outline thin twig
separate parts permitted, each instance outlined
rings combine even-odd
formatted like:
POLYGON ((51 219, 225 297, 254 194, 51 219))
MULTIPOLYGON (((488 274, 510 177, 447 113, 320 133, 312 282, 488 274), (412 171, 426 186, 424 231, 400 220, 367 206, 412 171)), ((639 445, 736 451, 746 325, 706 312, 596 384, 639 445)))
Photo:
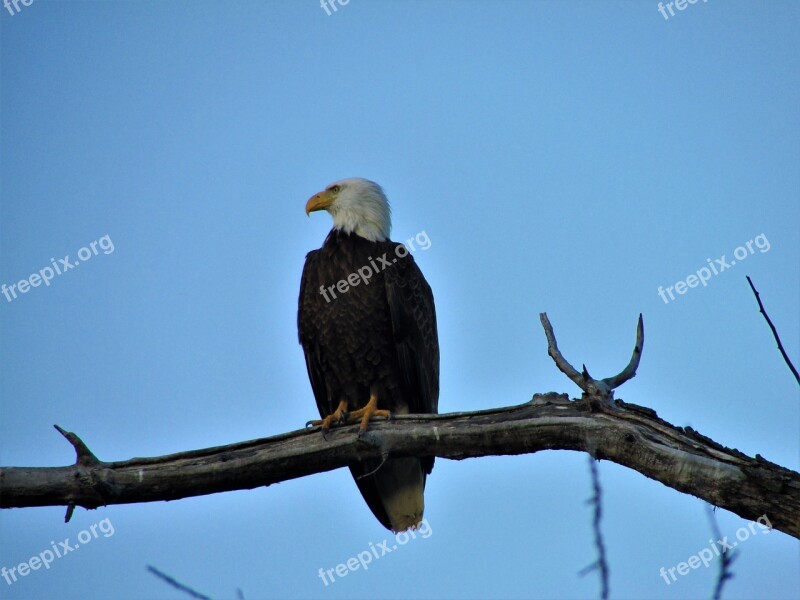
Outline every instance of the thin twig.
POLYGON ((548 318, 546 313, 540 313, 540 321, 544 329, 548 345, 548 353, 554 361, 559 370, 563 373, 584 391, 587 391, 587 387, 586 382, 582 376, 563 356, 558 348, 552 326, 548 318))
POLYGON ((177 581, 170 576, 160 571, 151 565, 147 565, 147 570, 156 576, 160 578, 173 587, 188 594, 192 597, 201 600, 213 600, 210 597, 198 592, 187 586, 177 581))
POLYGON ((622 372, 617 375, 604 380, 608 387, 613 390, 634 377, 638 368, 643 349, 644 337, 643 315, 640 313, 637 325, 636 343, 629 363, 622 372))
POLYGON ((777 343, 778 348, 798 383, 800 385, 800 376, 785 351, 777 331, 771 320, 765 310, 759 294, 749 276, 745 276, 757 300, 761 314, 763 315, 769 326, 777 343))
POLYGON ((601 581, 601 596, 602 600, 607 600, 609 596, 609 570, 606 557, 606 552, 601 531, 602 507, 602 491, 600 485, 598 472, 595 460, 592 456, 589 456, 590 471, 592 476, 593 496, 587 503, 594 506, 593 528, 594 532, 594 539, 598 554, 597 560, 593 563, 580 571, 578 575, 584 575, 594 570, 599 570, 601 581))
POLYGON ((388 458, 388 452, 386 455, 382 455, 381 461, 377 467, 373 470, 367 473, 360 475, 354 479, 359 480, 373 475, 384 465, 388 458))
POLYGON ((76 464, 87 466, 95 466, 101 463, 100 462, 80 437, 73 433, 65 430, 56 424, 55 423, 54 427, 61 435, 65 437, 75 450, 76 454, 76 464))
MULTIPOLYGON (((723 588, 726 581, 733 578, 734 574, 730 570, 731 565, 738 556, 735 550, 729 550, 723 546, 720 558, 720 565, 716 583, 713 595, 713 600, 720 600, 722 595, 723 588)), ((722 537, 717 524, 713 508, 707 504, 706 507, 715 541, 722 537)))

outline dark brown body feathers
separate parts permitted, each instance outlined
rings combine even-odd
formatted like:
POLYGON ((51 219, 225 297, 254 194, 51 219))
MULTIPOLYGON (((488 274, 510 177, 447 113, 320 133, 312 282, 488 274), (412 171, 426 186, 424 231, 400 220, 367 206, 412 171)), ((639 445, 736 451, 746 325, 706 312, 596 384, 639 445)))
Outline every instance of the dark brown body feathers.
MULTIPOLYGON (((297 332, 305 354, 308 373, 321 418, 331 414, 342 399, 347 400, 350 412, 367 404, 371 391, 378 395, 378 408, 398 413, 438 413, 439 353, 434 302, 431 290, 413 258, 402 245, 394 242, 371 242, 357 235, 332 230, 322 247, 307 255, 300 288, 297 332)), ((360 490, 377 519, 389 529, 404 529, 412 516, 400 517, 397 512, 411 512, 411 497, 419 495, 418 517, 422 517, 422 493, 426 476, 433 468, 433 456, 420 459, 389 459, 372 475, 360 477, 378 468, 379 462, 367 461, 349 466, 360 490)))

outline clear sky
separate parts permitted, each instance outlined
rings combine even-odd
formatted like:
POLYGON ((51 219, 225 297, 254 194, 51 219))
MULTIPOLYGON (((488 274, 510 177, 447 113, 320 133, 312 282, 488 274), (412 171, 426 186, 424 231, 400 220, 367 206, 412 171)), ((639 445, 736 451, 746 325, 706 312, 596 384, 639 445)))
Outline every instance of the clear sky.
MULTIPOLYGON (((321 244, 331 224, 327 214, 304 215, 305 199, 334 180, 358 175, 382 183, 393 205, 395 241, 425 233, 432 244, 415 255, 434 291, 439 318, 442 413, 523 403, 535 392, 580 392, 549 359, 537 313, 547 311, 565 356, 600 377, 619 372, 631 355, 637 315, 643 312, 647 336, 639 374, 616 394, 738 450, 799 469, 800 396, 744 278, 751 275, 795 363, 800 363, 800 202, 800 3, 708 0, 660 13, 656 1, 352 1, 327 12, 317 2, 36 1, 0 9, 2 63, 0 284, 37 284, 0 301, 0 465, 57 467, 74 461, 73 449, 51 428, 54 423, 79 434, 103 461, 159 455, 273 435, 299 428, 317 413, 296 332, 296 300, 305 253, 321 244), (706 276, 716 258, 731 266, 706 276)), ((169 502, 78 510, 66 526, 62 507, 0 511, 0 567, 13 567, 94 527, 98 537, 9 585, 0 579, 0 598, 185 598, 145 571, 148 563, 216 598, 317 598, 596 598, 598 577, 577 573, 594 560, 587 456, 564 451, 436 463, 425 494, 429 536, 400 544, 372 517, 346 469, 258 489, 169 502), (385 542, 396 550, 326 585, 318 574, 385 542)), ((709 547, 711 532, 704 503, 614 464, 601 461, 605 532, 613 598, 709 598, 718 568, 701 566, 668 585, 658 574, 709 547)), ((783 533, 757 531, 742 542, 725 598, 797 598, 799 543, 783 533)), ((720 509, 719 532, 730 539, 749 522, 720 509)))

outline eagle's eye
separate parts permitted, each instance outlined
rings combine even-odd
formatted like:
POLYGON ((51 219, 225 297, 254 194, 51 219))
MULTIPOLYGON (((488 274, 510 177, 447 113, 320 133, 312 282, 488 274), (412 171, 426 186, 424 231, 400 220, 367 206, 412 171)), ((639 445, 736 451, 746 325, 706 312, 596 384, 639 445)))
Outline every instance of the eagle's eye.
POLYGON ((340 187, 339 185, 335 185, 330 188, 330 191, 334 193, 338 193, 340 191, 340 187))

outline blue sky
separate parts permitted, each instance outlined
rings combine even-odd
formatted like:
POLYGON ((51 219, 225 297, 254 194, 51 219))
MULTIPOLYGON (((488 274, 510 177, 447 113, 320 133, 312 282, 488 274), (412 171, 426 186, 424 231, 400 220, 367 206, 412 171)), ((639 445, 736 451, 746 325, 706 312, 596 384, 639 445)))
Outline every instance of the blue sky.
MULTIPOLYGON (((321 244, 331 224, 327 214, 304 215, 304 201, 333 180, 359 175, 382 183, 394 207, 393 240, 426 233, 432 245, 415 256, 436 294, 441 349, 441 412, 525 403, 535 391, 580 392, 549 359, 537 313, 547 311, 565 356, 600 377, 618 372, 630 357, 638 313, 644 313, 647 340, 638 376, 616 394, 725 444, 798 470, 800 396, 744 279, 752 276, 793 360, 799 362, 800 62, 797 2, 714 0, 693 4, 666 20, 653 2, 351 1, 328 16, 316 0, 281 2, 34 2, 0 12, 1 128, 0 284, 15 284, 66 256, 79 265, 9 300, 0 295, 0 465, 53 466, 71 463, 74 452, 51 425, 77 432, 104 461, 157 455, 263 437, 299 428, 316 410, 296 332, 296 301, 304 255, 321 244), (658 293, 722 258, 729 264, 739 247, 740 261, 666 303, 658 293)), ((258 489, 176 501, 77 511, 68 525, 61 507, 0 511, 0 566, 12 567, 96 525, 92 542, 9 585, 0 580, 0 598, 184 598, 144 570, 148 563, 216 598, 312 598, 596 598, 598 578, 576 574, 594 559, 586 455, 543 451, 527 456, 437 462, 425 495, 430 533, 325 586, 318 574, 392 538, 368 511, 346 469, 258 489)), ((701 567, 668 586, 658 574, 710 546, 704 503, 614 464, 601 462, 606 533, 613 598, 709 598, 717 567, 701 567)), ((781 533, 758 531, 742 542, 725 598, 794 598, 800 593, 799 542, 781 533)), ((748 522, 724 510, 716 512, 721 534, 732 538, 748 522)))

